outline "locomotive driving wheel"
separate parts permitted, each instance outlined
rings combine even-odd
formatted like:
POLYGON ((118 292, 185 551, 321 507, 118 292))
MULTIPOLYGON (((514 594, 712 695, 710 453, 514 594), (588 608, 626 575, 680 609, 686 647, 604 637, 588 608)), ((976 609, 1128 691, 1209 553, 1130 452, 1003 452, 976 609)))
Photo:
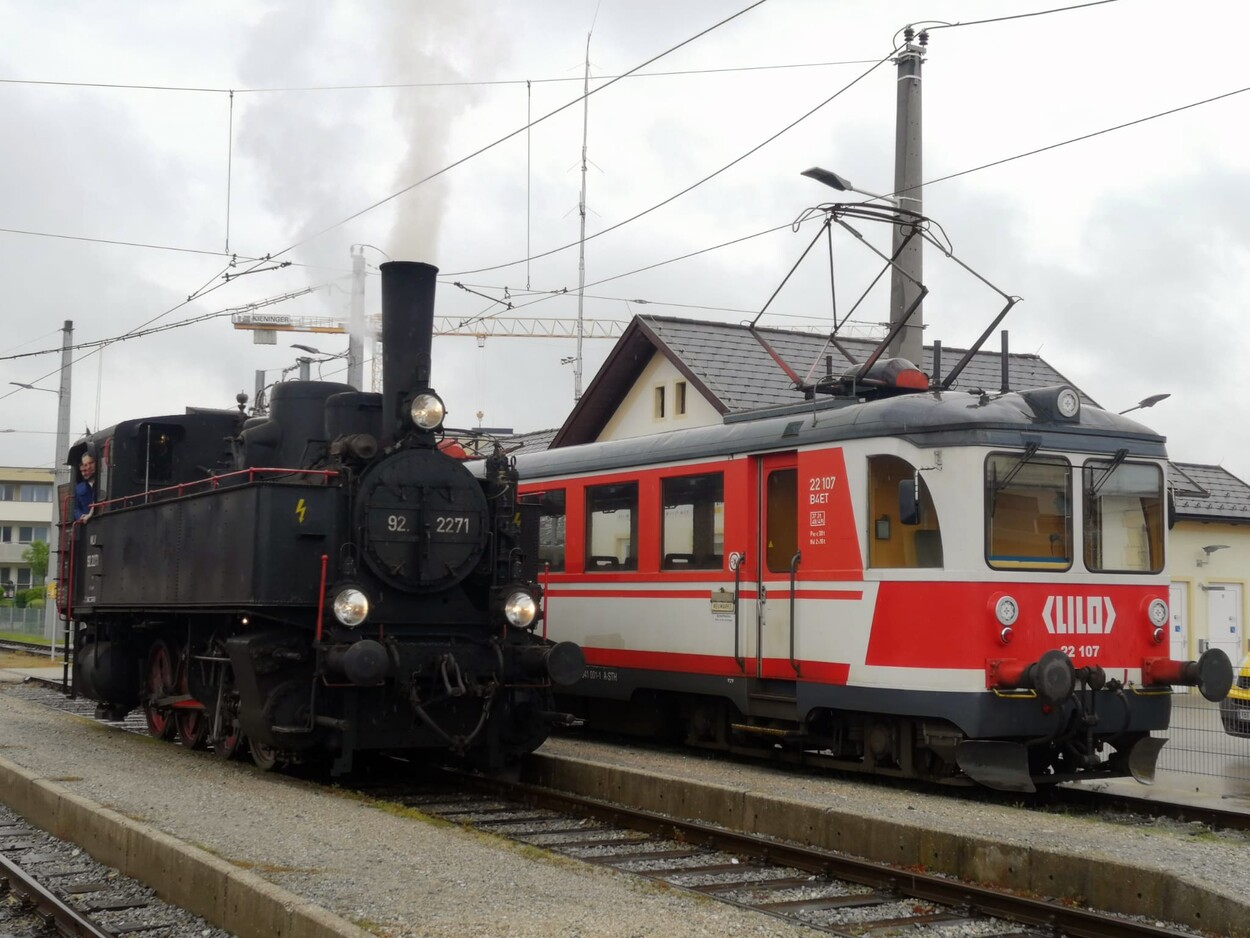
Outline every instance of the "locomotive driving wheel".
POLYGON ((171 708, 158 706, 157 701, 170 696, 175 686, 175 669, 173 657, 168 644, 163 640, 158 640, 152 646, 149 652, 145 673, 143 706, 149 734, 165 741, 173 738, 176 728, 171 708))
POLYGON ((192 647, 184 646, 177 672, 178 695, 186 698, 186 706, 176 706, 174 710, 178 734, 183 746, 190 749, 201 749, 205 747, 209 730, 209 723, 206 712, 201 706, 195 706, 198 702, 191 688, 190 671, 194 664, 192 647))
POLYGON ((249 744, 252 759, 255 765, 263 771, 271 771, 277 767, 280 761, 279 750, 274 747, 251 740, 249 744))

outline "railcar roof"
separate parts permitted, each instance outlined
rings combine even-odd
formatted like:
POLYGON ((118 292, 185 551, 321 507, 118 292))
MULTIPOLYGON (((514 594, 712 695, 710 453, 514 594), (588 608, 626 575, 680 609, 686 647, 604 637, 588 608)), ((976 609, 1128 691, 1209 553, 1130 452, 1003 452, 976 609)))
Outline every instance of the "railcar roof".
POLYGON ((722 424, 628 439, 569 446, 517 458, 522 478, 681 461, 740 453, 785 450, 821 443, 877 437, 901 438, 921 447, 988 445, 1018 448, 1035 441, 1045 450, 1113 453, 1122 448, 1136 456, 1165 457, 1164 437, 1135 421, 1086 404, 1075 422, 1060 422, 1039 416, 1024 396, 1015 392, 997 395, 950 391, 913 393, 864 403, 840 402, 751 419, 737 417, 722 424))

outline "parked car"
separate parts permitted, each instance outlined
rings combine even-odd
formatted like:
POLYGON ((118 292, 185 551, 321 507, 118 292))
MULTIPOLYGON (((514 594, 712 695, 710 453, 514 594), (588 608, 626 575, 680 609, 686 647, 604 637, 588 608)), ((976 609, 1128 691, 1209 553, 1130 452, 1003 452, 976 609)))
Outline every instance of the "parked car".
POLYGON ((1220 714, 1225 731, 1231 735, 1244 738, 1250 738, 1250 654, 1242 660, 1236 674, 1234 684, 1226 698, 1220 702, 1220 714))

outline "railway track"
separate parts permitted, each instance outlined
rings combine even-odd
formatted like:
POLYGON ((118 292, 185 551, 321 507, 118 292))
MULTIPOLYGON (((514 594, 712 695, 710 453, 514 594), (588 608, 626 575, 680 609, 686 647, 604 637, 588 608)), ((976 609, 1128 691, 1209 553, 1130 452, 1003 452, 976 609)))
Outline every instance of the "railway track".
POLYGON ((118 938, 125 935, 141 935, 145 938, 226 938, 227 933, 210 927, 201 919, 158 899, 151 889, 96 862, 79 849, 30 826, 0 806, 0 934, 15 933, 19 928, 25 933, 71 936, 78 938, 118 938))
MULTIPOLYGON (((362 794, 590 863, 649 878, 725 902, 794 921, 830 934, 943 936, 955 934, 1031 938, 1038 936, 1174 936, 1194 934, 1177 927, 1132 920, 960 882, 953 879, 861 860, 817 848, 804 847, 524 785, 458 775, 435 790, 396 780, 361 790, 362 794)), ((30 699, 83 716, 92 716, 92 702, 67 698, 51 688, 28 685, 13 690, 30 699)), ((113 726, 141 733, 147 730, 141 714, 113 726)), ((1213 826, 1235 827, 1245 818, 1215 818, 1213 826)), ((1142 803, 1142 814, 1158 813, 1158 802, 1142 803)))
POLYGON ((411 791, 364 788, 359 793, 451 822, 585 862, 646 878, 832 935, 985 936, 1016 938, 1079 936, 1083 938, 1192 938, 1193 932, 1011 893, 838 854, 517 783, 452 773, 453 779, 439 791, 411 791))

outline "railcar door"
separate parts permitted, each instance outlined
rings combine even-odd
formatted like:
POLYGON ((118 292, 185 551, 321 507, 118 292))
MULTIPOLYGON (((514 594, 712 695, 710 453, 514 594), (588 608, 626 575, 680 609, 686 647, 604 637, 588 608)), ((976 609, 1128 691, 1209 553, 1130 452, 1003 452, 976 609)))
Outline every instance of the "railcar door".
POLYGON ((797 453, 768 454, 757 460, 758 538, 754 567, 758 586, 756 648, 756 677, 795 681, 791 591, 791 584, 801 562, 798 544, 798 484, 797 453))

